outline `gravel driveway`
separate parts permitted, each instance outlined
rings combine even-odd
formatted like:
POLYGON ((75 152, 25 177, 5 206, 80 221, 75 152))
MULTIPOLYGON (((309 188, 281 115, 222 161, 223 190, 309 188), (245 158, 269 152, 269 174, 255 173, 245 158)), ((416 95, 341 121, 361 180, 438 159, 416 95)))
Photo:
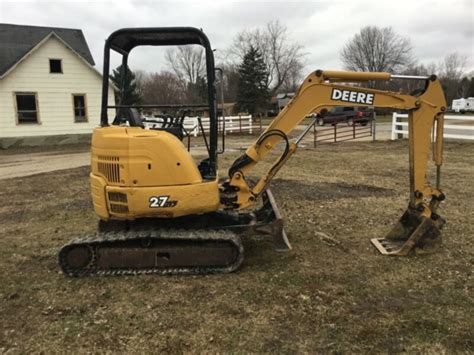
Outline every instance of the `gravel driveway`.
POLYGON ((58 170, 67 169, 88 165, 90 164, 90 152, 71 153, 57 152, 44 152, 42 153, 26 153, 0 156, 0 180, 10 178, 21 177, 58 170))

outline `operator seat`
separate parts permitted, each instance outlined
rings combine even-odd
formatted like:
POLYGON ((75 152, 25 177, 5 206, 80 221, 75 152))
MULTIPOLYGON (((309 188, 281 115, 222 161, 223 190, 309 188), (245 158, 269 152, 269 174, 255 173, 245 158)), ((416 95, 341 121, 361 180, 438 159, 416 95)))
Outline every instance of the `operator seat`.
POLYGON ((115 125, 125 124, 128 121, 131 127, 140 127, 144 128, 144 124, 143 123, 139 112, 138 109, 134 108, 127 107, 125 108, 119 108, 112 124, 115 125))

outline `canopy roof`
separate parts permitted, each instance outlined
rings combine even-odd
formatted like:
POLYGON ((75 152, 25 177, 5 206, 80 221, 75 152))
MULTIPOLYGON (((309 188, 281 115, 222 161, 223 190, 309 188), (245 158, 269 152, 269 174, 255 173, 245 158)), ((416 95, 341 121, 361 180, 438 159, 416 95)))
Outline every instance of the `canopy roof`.
POLYGON ((191 27, 160 27, 155 28, 129 28, 121 29, 111 34, 108 40, 109 47, 120 53, 128 55, 128 54, 134 47, 147 45, 154 46, 180 45, 193 44, 201 45, 210 50, 210 44, 206 35, 199 29, 191 27))

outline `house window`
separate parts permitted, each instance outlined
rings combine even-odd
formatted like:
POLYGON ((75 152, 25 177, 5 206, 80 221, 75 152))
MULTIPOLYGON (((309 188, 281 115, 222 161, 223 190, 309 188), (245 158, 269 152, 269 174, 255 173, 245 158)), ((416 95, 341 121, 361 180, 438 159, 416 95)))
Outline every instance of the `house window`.
POLYGON ((83 94, 74 94, 73 96, 73 100, 74 118, 75 122, 87 122, 87 115, 86 100, 86 96, 83 94))
POLYGON ((15 95, 17 112, 18 124, 29 123, 38 123, 38 117, 37 100, 36 93, 16 93, 15 95))
POLYGON ((60 59, 50 59, 49 61, 50 69, 50 73, 63 73, 62 68, 62 60, 60 59))

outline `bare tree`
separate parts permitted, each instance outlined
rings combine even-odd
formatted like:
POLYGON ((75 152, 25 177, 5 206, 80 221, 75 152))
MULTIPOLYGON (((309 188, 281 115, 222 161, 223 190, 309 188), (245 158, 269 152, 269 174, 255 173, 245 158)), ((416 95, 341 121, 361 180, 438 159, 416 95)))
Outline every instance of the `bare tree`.
POLYGON ((204 50, 197 46, 191 46, 187 45, 168 49, 165 55, 165 60, 169 66, 183 83, 184 84, 196 84, 200 78, 204 77, 206 68, 204 50))
POLYGON ((289 73, 280 88, 279 91, 284 92, 296 92, 302 83, 303 78, 301 74, 302 74, 304 66, 302 62, 297 62, 289 69, 289 73))
POLYGON ((221 97, 221 90, 223 85, 224 102, 236 102, 239 75, 237 66, 231 63, 220 63, 216 66, 223 70, 223 79, 218 75, 218 80, 216 86, 218 101, 221 97), (223 80, 223 82, 220 81, 223 80))
POLYGON ((186 98, 186 103, 201 103, 207 100, 207 91, 206 87, 207 83, 206 67, 205 54, 204 49, 199 46, 187 46, 180 46, 167 50, 165 54, 165 59, 168 65, 178 78, 186 98))
POLYGON ((465 73, 465 67, 467 58, 463 56, 456 52, 454 52, 445 56, 445 58, 439 63, 438 68, 439 76, 445 92, 445 95, 449 105, 451 104, 452 100, 462 96, 463 94, 462 85, 461 81, 465 73))
POLYGON ((458 88, 458 97, 461 98, 473 97, 474 95, 474 71, 471 71, 464 76, 460 82, 458 88))
POLYGON ((381 28, 374 26, 366 26, 344 45, 340 55, 345 68, 349 70, 379 72, 390 72, 401 71, 412 62, 412 47, 409 39, 399 35, 390 27, 381 28))
POLYGON ((447 78, 458 81, 463 77, 467 58, 463 56, 456 52, 454 52, 445 56, 445 58, 440 62, 439 67, 439 74, 441 78, 447 78))
MULTIPOLYGON (((474 72, 469 73, 465 73, 465 65, 467 58, 455 52, 446 55, 439 63, 432 62, 425 64, 418 64, 412 63, 406 67, 403 73, 409 75, 426 75, 437 74, 440 80, 444 90, 448 105, 450 105, 453 99, 461 97, 467 97, 469 94, 469 90, 471 83, 471 79, 470 78, 474 76, 474 72)), ((401 89, 407 93, 419 88, 423 88, 424 84, 417 81, 400 81, 394 89, 401 89)))
POLYGON ((292 83, 301 81, 305 53, 303 53, 303 46, 291 39, 288 28, 278 21, 273 21, 268 23, 264 29, 259 28, 252 30, 243 31, 237 34, 229 51, 232 56, 239 62, 242 62, 245 55, 251 46, 258 49, 262 54, 268 72, 267 85, 272 96, 286 83, 292 83))
POLYGON ((142 82, 142 99, 145 104, 176 104, 183 103, 185 99, 185 95, 179 78, 174 73, 167 71, 160 71, 162 72, 146 75, 142 82))
POLYGON ((135 76, 136 90, 140 97, 141 98, 143 98, 144 88, 145 81, 146 81, 148 76, 146 72, 143 70, 135 70, 134 73, 135 76))
MULTIPOLYGON (((424 76, 430 75, 436 73, 437 71, 436 65, 433 63, 428 64, 430 65, 421 64, 414 62, 408 64, 402 72, 401 70, 401 74, 409 75, 424 76)), ((401 91, 407 93, 411 93, 416 90, 424 87, 424 82, 419 80, 397 80, 395 81, 391 81, 388 88, 395 91, 401 91)))

